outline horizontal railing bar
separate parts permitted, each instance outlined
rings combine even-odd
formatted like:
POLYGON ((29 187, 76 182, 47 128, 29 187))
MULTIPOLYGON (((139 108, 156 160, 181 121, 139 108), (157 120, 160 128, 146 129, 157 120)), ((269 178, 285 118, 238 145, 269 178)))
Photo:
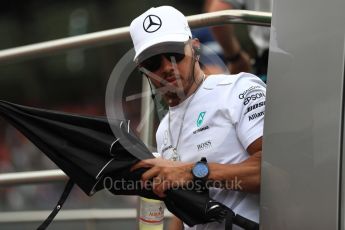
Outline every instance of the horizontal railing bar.
POLYGON ((66 181, 68 178, 64 173, 64 172, 58 169, 56 170, 50 170, 34 171, 20 172, 6 173, 0 174, 0 186, 18 185, 23 184, 45 183, 50 182, 66 181))
MULTIPOLYGON (((0 51, 0 63, 11 61, 17 61, 23 58, 35 57, 54 53, 72 49, 90 47, 118 42, 130 39, 129 32, 129 27, 123 27, 119 28, 70 37, 48 41, 14 48, 7 49, 0 51)), ((272 14, 271 13, 263 12, 239 10, 227 10, 223 11, 220 11, 189 16, 187 18, 189 23, 192 28, 217 25, 232 23, 235 24, 242 24, 266 26, 270 26, 272 14)))
POLYGON ((208 13, 199 14, 186 17, 191 28, 194 28, 211 26, 227 24, 241 24, 254 25, 270 27, 271 21, 272 13, 268 12, 253 11, 243 10, 223 10, 225 11, 220 11, 208 13))
MULTIPOLYGON (((137 213, 136 209, 74 209, 72 210, 61 210, 58 215, 54 219, 54 221, 67 221, 98 220, 102 220, 133 219, 137 219, 137 213)), ((38 211, 0 212, 0 223, 11 223, 34 222, 40 222, 46 219, 51 212, 51 210, 46 210, 42 211, 38 211)), ((165 217, 172 217, 172 215, 167 209, 163 212, 165 217)))

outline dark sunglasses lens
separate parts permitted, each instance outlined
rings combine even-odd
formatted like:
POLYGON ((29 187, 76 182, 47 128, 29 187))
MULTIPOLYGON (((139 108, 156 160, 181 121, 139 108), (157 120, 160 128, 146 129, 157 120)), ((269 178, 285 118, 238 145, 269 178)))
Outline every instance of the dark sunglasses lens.
POLYGON ((160 54, 155 55, 145 60, 140 63, 140 66, 148 70, 149 71, 153 72, 159 69, 160 68, 162 59, 161 60, 162 55, 171 62, 174 61, 176 61, 176 63, 180 62, 185 56, 184 50, 185 44, 181 43, 183 44, 173 45, 175 46, 168 46, 167 49, 169 49, 170 52, 168 52, 160 54))
POLYGON ((170 61, 173 61, 175 58, 175 60, 177 63, 181 61, 185 56, 185 54, 183 53, 166 53, 164 54, 165 58, 166 58, 170 61))
POLYGON ((147 59, 142 62, 141 62, 140 66, 152 72, 158 70, 160 67, 161 61, 161 57, 160 55, 157 55, 153 56, 147 59))

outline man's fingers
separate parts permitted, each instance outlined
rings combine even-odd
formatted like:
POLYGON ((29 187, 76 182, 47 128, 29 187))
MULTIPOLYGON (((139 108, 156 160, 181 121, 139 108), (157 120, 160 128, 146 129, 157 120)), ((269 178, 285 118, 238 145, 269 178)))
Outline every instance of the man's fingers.
POLYGON ((159 175, 160 171, 160 168, 158 167, 154 167, 148 170, 144 173, 143 173, 141 178, 142 178, 143 181, 146 181, 158 175, 159 175))
POLYGON ((165 192, 168 188, 168 184, 162 183, 160 183, 160 184, 154 187, 153 192, 157 195, 162 198, 166 196, 165 192))
POLYGON ((149 168, 153 166, 152 161, 151 163, 151 159, 145 159, 147 160, 143 160, 139 162, 132 166, 130 170, 131 172, 140 168, 149 168))

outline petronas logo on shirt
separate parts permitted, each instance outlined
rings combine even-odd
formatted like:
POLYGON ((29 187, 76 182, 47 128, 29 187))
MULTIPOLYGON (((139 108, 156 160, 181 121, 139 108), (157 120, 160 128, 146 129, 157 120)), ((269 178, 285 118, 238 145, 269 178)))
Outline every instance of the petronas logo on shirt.
POLYGON ((197 127, 200 127, 202 125, 204 118, 204 117, 206 113, 207 112, 200 112, 197 120, 197 127))

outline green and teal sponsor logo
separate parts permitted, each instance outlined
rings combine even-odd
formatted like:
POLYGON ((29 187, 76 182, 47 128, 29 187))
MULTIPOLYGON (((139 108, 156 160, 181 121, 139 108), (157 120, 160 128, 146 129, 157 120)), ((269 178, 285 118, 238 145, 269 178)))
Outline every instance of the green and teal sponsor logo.
POLYGON ((202 125, 206 112, 200 112, 197 120, 197 127, 200 127, 202 125))

